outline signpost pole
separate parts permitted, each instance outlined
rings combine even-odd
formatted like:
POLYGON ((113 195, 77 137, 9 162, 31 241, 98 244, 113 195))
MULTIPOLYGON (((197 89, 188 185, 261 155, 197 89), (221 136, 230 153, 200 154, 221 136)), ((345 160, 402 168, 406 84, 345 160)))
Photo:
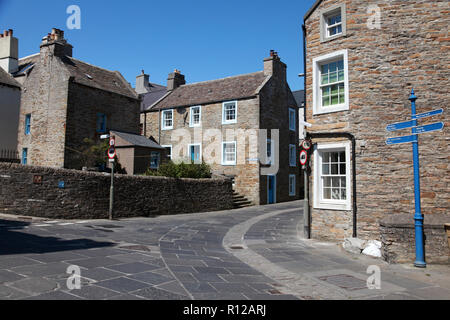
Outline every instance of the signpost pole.
POLYGON ((113 162, 111 162, 112 166, 111 177, 110 196, 109 211, 109 219, 112 220, 113 220, 113 211, 114 193, 114 167, 115 163, 113 162))
POLYGON ((308 194, 308 170, 306 165, 303 166, 304 178, 304 211, 303 209, 304 215, 304 236, 307 240, 311 238, 310 225, 309 203, 308 194))
MULTIPOLYGON (((426 267, 426 263, 424 259, 424 253, 423 230, 423 224, 424 218, 421 212, 420 180, 419 165, 418 136, 414 142, 412 142, 413 148, 414 177, 414 185, 415 213, 414 217, 415 223, 415 236, 416 258, 414 265, 417 267, 423 268, 426 267)), ((411 102, 411 119, 415 121, 414 126, 417 126, 416 113, 416 107, 415 102, 417 98, 414 93, 414 90, 412 90, 411 95, 409 99, 411 102)))

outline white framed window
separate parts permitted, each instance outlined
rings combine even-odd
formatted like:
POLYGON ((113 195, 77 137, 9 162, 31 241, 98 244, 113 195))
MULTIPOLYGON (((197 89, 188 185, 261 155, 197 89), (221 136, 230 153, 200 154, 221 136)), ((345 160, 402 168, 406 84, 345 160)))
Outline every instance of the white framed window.
POLYGON ((320 26, 321 42, 329 41, 346 35, 346 8, 345 4, 340 4, 325 9, 321 11, 321 22, 320 26))
POLYGON ((289 144, 289 163, 291 167, 296 167, 296 145, 289 144))
POLYGON ((238 110, 237 101, 233 101, 229 102, 225 102, 223 103, 222 112, 222 124, 233 124, 237 123, 237 112, 238 110))
POLYGON ((168 157, 171 161, 172 159, 172 145, 162 145, 163 148, 165 148, 166 152, 167 159, 168 157))
POLYGON ((201 125, 201 106, 195 106, 190 108, 190 119, 189 126, 192 127, 200 127, 201 125))
POLYGON ((162 130, 169 130, 173 129, 174 119, 174 114, 173 110, 163 110, 162 113, 162 126, 161 124, 162 130))
POLYGON ((351 181, 350 163, 351 159, 350 154, 350 142, 338 142, 336 143, 321 143, 316 146, 314 152, 314 207, 322 209, 347 210, 351 210, 351 191, 350 187, 351 181))
POLYGON ((197 143, 195 144, 189 144, 188 147, 188 153, 190 161, 196 164, 198 164, 202 162, 202 144, 197 143))
POLYGON ((222 165, 236 165, 236 160, 237 158, 236 154, 237 152, 236 141, 232 142, 223 142, 222 145, 222 165))
POLYGON ((342 50, 318 57, 313 59, 313 115, 349 110, 349 90, 348 67, 348 50, 342 50))
POLYGON ((290 130, 295 132, 296 130, 296 113, 295 109, 289 108, 289 128, 290 130))
POLYGON ((151 152, 150 163, 150 168, 153 169, 157 169, 159 168, 160 160, 160 153, 158 152, 151 152))
POLYGON ((296 196, 296 175, 294 174, 290 174, 289 177, 289 196, 296 196))

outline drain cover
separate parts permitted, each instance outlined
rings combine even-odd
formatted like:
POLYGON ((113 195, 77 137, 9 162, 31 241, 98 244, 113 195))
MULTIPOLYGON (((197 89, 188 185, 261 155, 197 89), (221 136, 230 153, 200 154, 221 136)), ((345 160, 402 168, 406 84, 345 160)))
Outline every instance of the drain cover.
POLYGON ((366 281, 362 280, 350 275, 344 274, 337 274, 339 275, 334 275, 324 276, 318 277, 318 279, 347 290, 349 291, 353 291, 358 290, 367 289, 367 285, 366 281))
POLYGON ((150 252, 151 250, 150 248, 144 245, 130 245, 126 246, 122 246, 118 248, 123 249, 135 251, 141 251, 150 252))
POLYGON ((96 225, 96 227, 104 228, 109 229, 114 229, 123 228, 122 226, 110 225, 96 225))
POLYGON ((241 250, 245 248, 241 245, 233 245, 229 247, 233 250, 241 250))

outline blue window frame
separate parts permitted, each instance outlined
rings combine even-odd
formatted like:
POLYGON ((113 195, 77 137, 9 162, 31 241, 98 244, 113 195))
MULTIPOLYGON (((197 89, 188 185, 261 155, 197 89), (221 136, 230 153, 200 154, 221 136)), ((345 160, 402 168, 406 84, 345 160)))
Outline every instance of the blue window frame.
POLYGON ((101 113, 97 113, 97 133, 106 133, 106 128, 107 118, 105 114, 101 113))
POLYGON ((25 117, 25 135, 30 135, 31 131, 31 114, 27 114, 25 117))
POLYGON ((189 154, 191 162, 196 163, 198 163, 197 164, 201 162, 201 144, 190 144, 189 147, 189 154))
POLYGON ((28 152, 28 148, 23 148, 22 151, 22 165, 27 165, 28 152))

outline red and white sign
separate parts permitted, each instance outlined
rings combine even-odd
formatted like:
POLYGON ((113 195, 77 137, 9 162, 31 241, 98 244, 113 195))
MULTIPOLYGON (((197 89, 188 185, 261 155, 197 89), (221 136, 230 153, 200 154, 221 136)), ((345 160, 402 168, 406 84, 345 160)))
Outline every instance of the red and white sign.
POLYGON ((114 147, 115 145, 115 137, 111 137, 110 140, 109 144, 110 144, 111 147, 114 147))
POLYGON ((301 145, 302 145, 303 149, 308 150, 311 148, 311 144, 312 145, 310 140, 304 140, 301 145))
POLYGON ((114 147, 111 147, 108 151, 108 158, 112 160, 114 159, 116 155, 116 151, 114 147))
POLYGON ((300 153, 300 163, 302 166, 306 164, 308 160, 308 154, 306 150, 302 150, 300 153))

